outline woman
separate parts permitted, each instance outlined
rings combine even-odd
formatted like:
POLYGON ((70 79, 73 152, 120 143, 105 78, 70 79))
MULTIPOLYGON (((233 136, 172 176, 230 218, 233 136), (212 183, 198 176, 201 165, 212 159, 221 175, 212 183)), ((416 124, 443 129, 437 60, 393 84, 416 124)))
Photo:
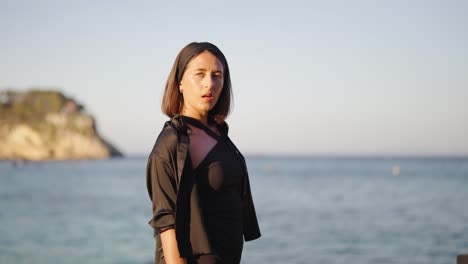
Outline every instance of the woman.
POLYGON ((244 239, 248 241, 261 237, 252 198, 245 160, 228 136, 228 127, 225 121, 231 107, 231 84, 228 64, 223 54, 215 45, 205 42, 189 44, 181 50, 177 57, 167 80, 162 105, 163 112, 169 117, 158 137, 148 160, 147 171, 147 184, 149 195, 153 204, 153 215, 149 223, 155 229, 156 247, 156 256, 155 263, 197 263, 201 264, 214 263, 240 263, 244 239))

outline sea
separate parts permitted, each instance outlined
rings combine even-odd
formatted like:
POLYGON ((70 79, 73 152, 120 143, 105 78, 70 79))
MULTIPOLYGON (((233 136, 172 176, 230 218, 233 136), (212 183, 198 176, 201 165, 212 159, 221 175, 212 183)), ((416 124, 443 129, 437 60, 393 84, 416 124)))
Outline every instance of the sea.
MULTIPOLYGON (((244 243, 242 263, 253 264, 269 263, 370 264, 455 264, 457 255, 468 254, 468 157, 388 157, 274 156, 246 155, 254 201, 262 234, 262 238, 244 243)), ((152 228, 148 224, 152 210, 146 187, 145 169, 147 160, 146 155, 114 159, 52 162, 0 162, 0 264, 27 263, 129 263, 148 264, 154 262, 155 244, 152 228)))

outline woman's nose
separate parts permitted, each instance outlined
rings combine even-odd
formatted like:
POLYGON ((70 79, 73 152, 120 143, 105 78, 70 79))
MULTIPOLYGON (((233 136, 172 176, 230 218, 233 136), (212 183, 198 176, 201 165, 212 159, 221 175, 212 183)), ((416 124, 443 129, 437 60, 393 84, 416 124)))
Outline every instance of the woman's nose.
POLYGON ((207 75, 205 79, 204 85, 205 87, 209 87, 209 88, 213 87, 214 81, 215 83, 215 78, 213 76, 209 75, 207 75))

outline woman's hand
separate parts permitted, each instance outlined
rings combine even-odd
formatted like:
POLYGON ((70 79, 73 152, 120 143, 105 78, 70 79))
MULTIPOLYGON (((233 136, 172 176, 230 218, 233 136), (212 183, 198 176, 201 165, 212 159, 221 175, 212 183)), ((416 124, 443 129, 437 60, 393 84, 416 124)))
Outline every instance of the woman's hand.
POLYGON ((160 234, 162 245, 165 260, 166 264, 187 264, 187 262, 185 258, 180 258, 180 254, 178 248, 177 242, 176 240, 175 229, 168 229, 160 234))

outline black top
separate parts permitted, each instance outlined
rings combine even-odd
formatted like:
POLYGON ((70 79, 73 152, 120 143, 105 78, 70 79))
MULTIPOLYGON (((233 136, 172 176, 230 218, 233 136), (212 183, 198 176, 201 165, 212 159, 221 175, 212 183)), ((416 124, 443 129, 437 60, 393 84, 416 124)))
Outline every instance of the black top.
POLYGON ((201 123, 199 121, 183 117, 183 120, 190 124, 202 129, 209 135, 217 140, 217 142, 204 158, 194 171, 194 183, 191 198, 191 208, 197 207, 201 208, 201 218, 191 217, 191 238, 192 246, 195 252, 199 251, 197 248, 197 238, 201 236, 200 231, 200 225, 204 226, 207 233, 209 242, 212 250, 208 256, 203 256, 199 258, 198 263, 240 263, 243 244, 242 203, 242 180, 245 173, 242 162, 237 155, 234 150, 229 147, 224 138, 219 136, 201 123))
MULTIPOLYGON (((165 123, 148 158, 146 177, 149 197, 152 201, 153 209, 153 214, 149 223, 154 228, 156 241, 156 249, 155 264, 164 263, 164 259, 160 237, 161 232, 169 228, 175 228, 177 243, 181 257, 190 259, 194 256, 200 255, 207 256, 216 250, 212 247, 208 233, 209 228, 203 225, 199 225, 200 235, 194 239, 190 235, 190 229, 194 230, 193 219, 198 218, 202 224, 201 219, 205 219, 202 206, 193 205, 191 199, 203 200, 193 192, 195 181, 190 156, 188 152, 190 139, 189 140, 190 130, 181 116, 177 115, 165 123), (191 247, 195 244, 201 247, 197 250, 191 247)), ((242 164, 241 169, 246 172, 241 175, 242 225, 244 241, 249 241, 260 237, 260 233, 249 183, 249 177, 245 163, 245 159, 228 136, 229 126, 224 122, 216 122, 216 126, 228 148, 237 155, 237 159, 242 164)))

